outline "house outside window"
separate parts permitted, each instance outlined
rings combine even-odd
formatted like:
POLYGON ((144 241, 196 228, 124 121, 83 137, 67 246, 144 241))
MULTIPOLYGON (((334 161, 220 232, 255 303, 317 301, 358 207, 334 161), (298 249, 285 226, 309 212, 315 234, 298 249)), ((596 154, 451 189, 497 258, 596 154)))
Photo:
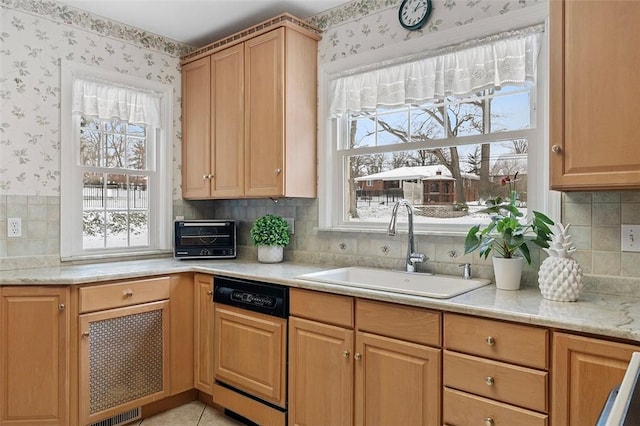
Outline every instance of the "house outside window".
POLYGON ((538 164, 546 149, 544 130, 544 105, 536 101, 545 90, 544 72, 536 76, 536 69, 546 68, 546 55, 538 55, 543 34, 536 30, 529 34, 518 34, 517 39, 530 38, 534 42, 521 42, 532 54, 522 60, 522 66, 532 66, 527 61, 535 61, 532 74, 517 82, 504 81, 500 84, 489 84, 462 94, 444 91, 442 96, 427 96, 421 101, 406 95, 411 78, 407 78, 398 85, 384 74, 412 73, 401 68, 407 66, 422 67, 414 80, 428 74, 427 67, 410 63, 361 74, 349 72, 329 78, 329 132, 334 142, 327 153, 328 167, 336 177, 328 184, 342 186, 342 191, 335 191, 321 199, 321 227, 327 229, 382 229, 388 224, 393 203, 403 198, 411 201, 415 211, 414 221, 419 230, 458 233, 465 232, 471 224, 489 222, 489 216, 480 212, 488 199, 508 196, 507 189, 501 185, 503 178, 517 176, 518 206, 525 215, 534 205, 538 208, 544 181, 541 177, 530 179, 530 167, 538 164), (407 97, 394 105, 384 99, 385 92, 400 91, 407 97), (362 188, 358 183, 363 181, 375 183, 362 188), (382 189, 375 189, 377 182, 383 182, 382 189), (350 97, 357 90, 362 90, 357 97, 350 97))
POLYGON ((63 63, 62 124, 62 142, 61 205, 63 209, 61 220, 61 255, 63 260, 68 259, 161 253, 171 249, 171 149, 169 137, 172 133, 172 88, 166 85, 77 64, 63 63))

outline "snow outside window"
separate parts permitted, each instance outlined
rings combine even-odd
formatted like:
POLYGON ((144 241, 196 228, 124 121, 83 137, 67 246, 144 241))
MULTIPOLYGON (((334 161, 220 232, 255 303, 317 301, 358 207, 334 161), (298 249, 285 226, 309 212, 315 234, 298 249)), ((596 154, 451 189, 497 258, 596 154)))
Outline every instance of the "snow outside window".
POLYGON ((61 205, 63 209, 61 221, 61 258, 85 258, 96 256, 143 254, 169 250, 171 242, 170 150, 172 89, 166 85, 98 70, 77 64, 63 64, 63 99, 62 106, 63 116, 61 205))
MULTIPOLYGON (((485 200, 509 196, 509 186, 503 183, 509 178, 517 191, 517 205, 525 215, 533 209, 549 212, 546 187, 546 126, 544 102, 546 87, 546 48, 532 47, 529 41, 524 50, 535 53, 535 64, 531 64, 531 55, 522 55, 524 69, 536 71, 523 73, 524 78, 514 83, 507 81, 481 88, 464 95, 455 95, 445 89, 445 95, 417 102, 410 101, 387 103, 383 101, 387 83, 381 85, 378 78, 378 101, 366 102, 375 84, 365 78, 354 78, 363 83, 362 102, 356 102, 358 86, 338 82, 353 76, 330 78, 327 84, 329 102, 327 118, 331 144, 326 150, 325 185, 341 190, 323 191, 320 203, 320 227, 324 229, 365 230, 386 229, 394 202, 403 199, 409 200, 414 207, 416 229, 425 232, 452 234, 466 233, 472 224, 489 223, 489 215, 478 212, 485 207, 485 200), (333 90, 344 90, 339 96, 333 90)), ((535 34, 536 43, 544 44, 543 34, 535 34)), ((380 69, 363 74, 385 75, 380 69)), ((500 61, 499 57, 492 56, 492 60, 500 61)))

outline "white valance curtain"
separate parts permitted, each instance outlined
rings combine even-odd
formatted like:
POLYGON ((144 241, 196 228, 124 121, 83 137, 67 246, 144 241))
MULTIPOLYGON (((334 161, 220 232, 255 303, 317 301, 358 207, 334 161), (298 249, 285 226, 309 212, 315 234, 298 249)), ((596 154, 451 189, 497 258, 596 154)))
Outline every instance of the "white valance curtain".
POLYGON ((103 119, 109 119, 117 117, 130 123, 145 124, 154 127, 160 127, 160 98, 157 94, 117 85, 80 78, 76 78, 74 82, 73 93, 72 112, 103 119))
POLYGON ((472 47, 361 73, 336 78, 331 81, 330 115, 334 116, 348 112, 354 113, 374 110, 378 107, 392 107, 413 104, 419 104, 453 95, 464 96, 492 87, 498 88, 506 84, 517 85, 536 81, 537 69, 536 64, 542 38, 542 34, 538 32, 523 36, 489 42, 472 47))

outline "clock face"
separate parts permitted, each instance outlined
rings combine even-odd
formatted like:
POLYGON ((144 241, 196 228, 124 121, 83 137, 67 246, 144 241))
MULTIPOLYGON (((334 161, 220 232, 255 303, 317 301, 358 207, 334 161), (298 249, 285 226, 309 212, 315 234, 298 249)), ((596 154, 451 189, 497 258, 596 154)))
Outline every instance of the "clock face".
POLYGON ((432 7, 431 0, 403 0, 399 9, 399 21, 403 27, 409 30, 416 30, 422 27, 426 22, 431 12, 432 7))

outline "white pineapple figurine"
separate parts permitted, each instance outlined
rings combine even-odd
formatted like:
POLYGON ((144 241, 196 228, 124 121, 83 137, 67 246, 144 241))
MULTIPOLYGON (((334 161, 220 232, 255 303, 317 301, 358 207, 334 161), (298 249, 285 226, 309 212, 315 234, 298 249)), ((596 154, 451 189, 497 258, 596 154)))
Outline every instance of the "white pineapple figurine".
POLYGON ((546 299, 557 301, 576 301, 581 293, 583 287, 582 278, 583 274, 582 269, 576 260, 571 255, 575 251, 575 247, 571 241, 571 237, 568 233, 569 225, 565 227, 559 222, 554 227, 554 232, 551 238, 550 247, 542 249, 549 255, 541 264, 538 275, 538 280, 539 286, 542 296, 546 299))

